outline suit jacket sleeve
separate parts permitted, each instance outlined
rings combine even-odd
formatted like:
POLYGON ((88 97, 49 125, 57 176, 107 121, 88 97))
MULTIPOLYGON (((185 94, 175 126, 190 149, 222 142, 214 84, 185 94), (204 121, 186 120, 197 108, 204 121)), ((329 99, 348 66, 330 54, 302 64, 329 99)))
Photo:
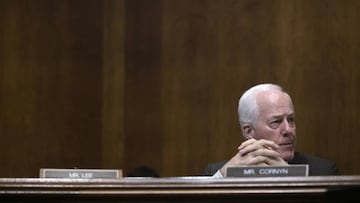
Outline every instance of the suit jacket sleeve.
POLYGON ((205 174, 203 175, 207 176, 211 176, 215 174, 227 161, 228 160, 224 160, 224 161, 213 163, 208 164, 205 169, 205 174))

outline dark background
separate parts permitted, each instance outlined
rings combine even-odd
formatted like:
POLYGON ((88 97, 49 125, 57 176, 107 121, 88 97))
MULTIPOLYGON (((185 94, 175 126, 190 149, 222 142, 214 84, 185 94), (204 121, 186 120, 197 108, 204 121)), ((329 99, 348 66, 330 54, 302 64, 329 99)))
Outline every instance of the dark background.
POLYGON ((359 156, 360 102, 359 88, 360 84, 360 1, 352 0, 171 0, 0 0, 0 177, 38 177, 40 168, 119 168, 124 170, 124 174, 138 165, 148 165, 157 170, 161 176, 183 176, 202 175, 207 163, 221 160, 231 157, 242 140, 237 118, 237 103, 240 95, 249 87, 259 83, 270 82, 282 85, 292 97, 295 105, 298 137, 297 150, 334 160, 343 174, 359 174, 360 168, 359 156))

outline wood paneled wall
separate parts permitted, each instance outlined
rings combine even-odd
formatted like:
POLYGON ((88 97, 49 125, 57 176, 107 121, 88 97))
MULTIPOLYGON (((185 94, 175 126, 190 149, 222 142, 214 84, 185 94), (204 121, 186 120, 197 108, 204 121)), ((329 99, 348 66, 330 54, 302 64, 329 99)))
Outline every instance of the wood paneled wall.
POLYGON ((6 0, 0 2, 0 163, 0 177, 37 177, 39 168, 49 167, 66 168, 123 168, 125 173, 138 165, 147 165, 154 168, 163 176, 178 176, 201 175, 207 163, 227 159, 235 153, 241 139, 237 118, 237 102, 241 93, 254 84, 266 82, 278 83, 284 87, 292 97, 295 104, 297 120, 297 150, 334 160, 343 174, 360 174, 360 164, 358 157, 360 149, 356 144, 360 139, 357 135, 360 128, 360 97, 357 90, 360 85, 360 29, 357 25, 360 19, 360 2, 353 0, 341 1, 267 0, 182 0, 79 0, 75 1, 53 0, 6 0))
POLYGON ((103 54, 102 42, 103 32, 103 3, 99 1, 57 1, 37 0, 33 1, 21 0, 6 0, 0 2, 0 67, 1 71, 0 94, 1 99, 0 110, 0 133, 1 137, 0 148, 0 173, 2 177, 33 177, 38 176, 40 167, 59 167, 64 168, 101 166, 102 104, 103 80, 102 76, 103 54))

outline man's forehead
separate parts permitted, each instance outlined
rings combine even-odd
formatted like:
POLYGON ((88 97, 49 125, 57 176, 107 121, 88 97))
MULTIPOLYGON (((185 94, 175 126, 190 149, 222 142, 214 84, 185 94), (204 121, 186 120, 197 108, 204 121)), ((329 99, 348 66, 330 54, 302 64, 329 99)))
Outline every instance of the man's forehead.
POLYGON ((268 91, 258 95, 257 102, 259 113, 261 114, 265 113, 266 114, 270 114, 270 116, 275 115, 273 116, 278 116, 294 114, 294 111, 292 103, 290 99, 285 93, 278 91, 277 92, 271 91, 273 92, 268 91))

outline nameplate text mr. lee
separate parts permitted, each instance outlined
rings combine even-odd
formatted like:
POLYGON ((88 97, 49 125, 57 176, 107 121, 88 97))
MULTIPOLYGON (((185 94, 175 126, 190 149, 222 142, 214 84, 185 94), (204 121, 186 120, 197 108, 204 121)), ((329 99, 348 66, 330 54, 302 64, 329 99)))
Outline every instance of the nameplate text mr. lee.
POLYGON ((122 176, 122 170, 116 169, 61 169, 47 168, 43 168, 41 169, 40 170, 40 178, 62 178, 79 179, 83 179, 104 178, 108 178, 112 179, 121 178, 122 176))

